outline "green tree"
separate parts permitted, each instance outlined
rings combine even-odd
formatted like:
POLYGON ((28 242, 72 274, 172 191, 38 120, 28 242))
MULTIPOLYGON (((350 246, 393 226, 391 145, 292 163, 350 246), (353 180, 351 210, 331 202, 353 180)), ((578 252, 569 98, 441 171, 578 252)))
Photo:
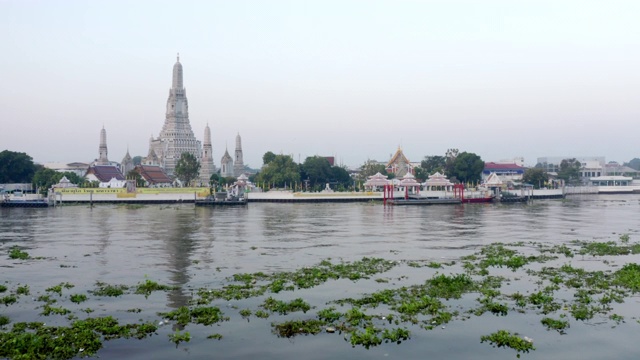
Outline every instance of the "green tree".
POLYGON ((481 175, 484 168, 484 161, 479 156, 474 153, 463 152, 456 156, 452 166, 452 170, 449 176, 452 177, 456 177, 460 181, 464 183, 467 182, 479 182, 481 179, 481 175))
POLYGON ((10 150, 5 150, 0 153, 0 183, 30 183, 36 171, 36 168, 31 157, 25 153, 9 151, 10 150))
POLYGON ((446 166, 446 162, 447 158, 444 156, 440 156, 437 155, 433 156, 426 156, 421 162, 421 168, 425 170, 428 175, 435 174, 433 173, 437 172, 443 173, 446 166))
POLYGON ((459 155, 459 150, 456 148, 451 148, 446 151, 445 158, 444 171, 446 175, 450 177, 455 175, 453 174, 456 161, 456 160, 459 155))
POLYGON ((266 164, 256 178, 256 183, 262 183, 279 187, 283 187, 285 186, 290 187, 300 182, 300 170, 297 164, 294 162, 292 157, 288 155, 275 155, 273 159, 266 164))
POLYGON ((340 186, 347 188, 353 185, 353 180, 350 175, 348 171, 343 167, 339 166, 332 166, 331 169, 331 182, 336 183, 340 186))
POLYGON ((377 163, 368 159, 360 168, 359 179, 362 181, 367 181, 368 177, 374 175, 379 172, 383 175, 387 175, 389 178, 393 178, 394 174, 387 173, 385 165, 377 163))
POLYGON ((276 156, 273 152, 269 151, 263 155, 263 164, 266 165, 267 165, 274 160, 275 160, 276 156))
POLYGON ((581 163, 574 158, 570 159, 562 159, 557 177, 564 180, 567 184, 576 185, 580 183, 580 170, 582 166, 581 163))
POLYGON ((141 156, 134 156, 132 159, 133 165, 136 166, 141 164, 142 162, 143 157, 141 156))
POLYGON ((524 184, 525 183, 532 184, 536 190, 545 185, 546 182, 548 182, 548 175, 544 169, 540 168, 530 168, 524 171, 522 180, 524 184))
POLYGON ((51 186, 58 183, 63 176, 63 174, 52 169, 41 167, 34 175, 32 181, 35 187, 39 189, 40 193, 46 194, 46 193, 51 186))
POLYGON ((319 186, 323 188, 326 183, 330 182, 332 175, 332 171, 331 166, 329 162, 326 158, 318 156, 311 157, 307 157, 302 165, 301 176, 302 180, 309 180, 310 185, 315 188, 319 186))
POLYGON ((416 178, 417 179, 424 181, 427 179, 430 174, 428 171, 421 166, 418 166, 414 167, 414 175, 416 178))
POLYGON ((200 164, 196 158, 193 154, 186 152, 182 152, 181 156, 176 165, 175 173, 178 178, 182 182, 184 186, 189 186, 194 179, 198 176, 200 168, 200 164))

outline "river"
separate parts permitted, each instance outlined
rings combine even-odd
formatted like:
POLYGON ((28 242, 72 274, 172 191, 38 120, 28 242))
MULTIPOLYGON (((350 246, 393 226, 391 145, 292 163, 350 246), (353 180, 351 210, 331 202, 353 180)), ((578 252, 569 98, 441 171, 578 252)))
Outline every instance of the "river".
MULTIPOLYGON (((112 315, 124 321, 161 321, 156 312, 165 312, 186 305, 198 288, 218 286, 233 274, 261 272, 268 273, 285 272, 313 266, 324 260, 351 262, 367 257, 399 261, 459 262, 461 256, 469 255, 490 244, 541 243, 549 245, 567 244, 573 241, 617 241, 621 234, 629 234, 630 242, 640 242, 640 195, 583 195, 560 200, 540 200, 525 204, 481 204, 385 207, 377 203, 296 204, 249 203, 246 207, 211 208, 195 207, 191 204, 130 206, 122 205, 76 206, 68 205, 47 209, 0 208, 0 279, 10 290, 21 284, 28 284, 32 295, 20 297, 16 304, 1 307, 0 313, 10 317, 12 322, 29 321, 65 324, 64 316, 38 316, 41 304, 37 299, 50 286, 64 282, 74 284, 73 289, 64 293, 87 293, 98 282, 133 285, 148 279, 164 284, 179 286, 179 290, 154 292, 147 298, 137 295, 128 295, 118 298, 92 298, 82 305, 64 304, 73 310, 90 307, 95 310, 92 316, 112 315), (7 254, 15 245, 30 255, 30 260, 10 259, 7 254), (127 312, 132 308, 141 308, 141 313, 127 312)), ((573 320, 565 336, 543 328, 536 312, 515 313, 502 317, 486 314, 454 322, 430 331, 411 326, 411 338, 399 344, 385 344, 367 349, 347 343, 343 335, 323 333, 282 339, 271 332, 271 323, 280 317, 240 319, 238 309, 259 305, 258 300, 214 301, 231 320, 205 328, 189 324, 192 339, 177 346, 167 339, 176 327, 160 327, 155 335, 144 340, 126 339, 107 341, 97 355, 103 358, 157 359, 200 358, 269 359, 382 358, 515 359, 516 353, 509 349, 498 349, 480 341, 480 336, 506 327, 533 338, 536 350, 520 356, 525 359, 636 359, 640 354, 636 338, 639 330, 637 297, 630 297, 619 307, 625 322, 615 323, 604 319, 585 322, 573 320), (222 340, 207 339, 206 335, 214 332, 222 334, 222 340)), ((301 296, 320 309, 330 300, 375 291, 381 285, 373 281, 351 281, 343 279, 312 289, 278 294, 280 298, 289 300, 301 296)), ((389 288, 422 281, 435 272, 431 269, 404 267, 391 269, 389 288)), ((577 256, 572 262, 583 267, 600 266, 598 259, 577 256)), ((635 256, 611 259, 616 266, 640 260, 635 256)))

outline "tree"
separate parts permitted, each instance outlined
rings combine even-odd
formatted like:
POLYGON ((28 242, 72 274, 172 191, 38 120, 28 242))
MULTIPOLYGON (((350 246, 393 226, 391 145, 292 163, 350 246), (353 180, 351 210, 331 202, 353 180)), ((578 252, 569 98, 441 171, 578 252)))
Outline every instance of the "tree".
POLYGON ((144 157, 140 156, 134 156, 132 159, 133 165, 136 166, 141 164, 142 162, 142 158, 144 157))
POLYGON ((273 152, 269 151, 263 155, 263 164, 266 165, 267 165, 274 160, 276 156, 273 152))
POLYGON ((385 165, 380 164, 370 160, 367 160, 360 168, 360 172, 359 177, 361 181, 366 181, 368 177, 374 175, 379 172, 383 175, 387 175, 389 178, 393 178, 395 174, 388 174, 386 170, 385 165))
POLYGON ((194 179, 198 176, 200 168, 200 164, 196 158, 193 154, 187 152, 183 152, 175 167, 175 174, 185 186, 189 186, 194 179))
POLYGON ((415 167, 414 168, 414 176, 418 179, 423 181, 427 180, 430 173, 425 169, 421 166, 417 166, 415 167))
POLYGON ((426 156, 421 162, 421 168, 425 170, 427 174, 432 174, 436 172, 444 173, 447 158, 444 156, 439 156, 435 155, 436 156, 426 156))
POLYGON ((524 171, 522 180, 524 184, 525 183, 532 184, 536 190, 545 185, 546 182, 548 182, 548 175, 544 169, 540 168, 530 168, 524 171))
POLYGON ((10 150, 5 150, 0 153, 0 183, 30 183, 36 171, 36 168, 31 157, 25 153, 9 151, 10 150))
POLYGON ((298 165, 294 162, 292 157, 288 155, 274 155, 274 158, 266 164, 256 178, 256 182, 275 186, 277 187, 292 186, 296 183, 300 182, 300 173, 298 165))
POLYGON ((448 175, 451 177, 455 177, 462 182, 479 182, 481 179, 481 175, 484 168, 484 161, 479 156, 474 153, 463 152, 457 155, 452 165, 452 171, 448 175))
POLYGON ((455 148, 450 148, 452 149, 447 149, 445 156, 445 160, 444 171, 448 177, 454 176, 453 173, 454 169, 454 165, 458 156, 459 156, 459 150, 455 148))
POLYGON ((343 167, 337 166, 333 166, 331 169, 331 180, 330 182, 339 184, 343 187, 347 188, 353 184, 353 180, 350 175, 348 171, 343 167))
POLYGON ((332 171, 331 166, 329 162, 326 158, 318 156, 311 157, 307 157, 302 165, 301 180, 309 180, 310 185, 315 188, 318 186, 324 187, 327 182, 329 182, 332 175, 332 171))
POLYGON ((640 158, 635 158, 626 163, 624 163, 624 166, 627 166, 636 170, 640 170, 640 158))
POLYGON ((63 177, 66 177, 71 183, 79 186, 84 184, 85 180, 76 174, 70 171, 64 172, 59 172, 52 169, 45 168, 40 166, 32 178, 32 182, 36 188, 39 188, 41 193, 44 194, 54 185, 60 182, 63 177))
POLYGON ((580 183, 580 172, 582 164, 574 158, 570 159, 563 159, 560 165, 557 177, 564 180, 568 184, 576 185, 580 183))

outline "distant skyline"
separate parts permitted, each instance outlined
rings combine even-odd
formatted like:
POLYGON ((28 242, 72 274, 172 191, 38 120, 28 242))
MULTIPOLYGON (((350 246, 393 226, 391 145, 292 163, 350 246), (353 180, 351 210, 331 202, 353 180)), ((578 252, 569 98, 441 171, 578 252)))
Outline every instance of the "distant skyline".
POLYGON ((233 152, 237 132, 242 136, 245 164, 259 169, 264 152, 291 154, 296 162, 312 155, 336 156, 336 162, 356 167, 368 159, 387 161, 400 145, 411 162, 429 155, 443 155, 449 147, 476 153, 486 162, 522 156, 528 166, 545 156, 605 156, 607 161, 625 162, 640 155, 635 145, 640 124, 640 1, 632 1, 320 1, 60 1, 0 0, 0 32, 4 49, 0 61, 0 148, 28 153, 37 162, 88 162, 97 159, 101 128, 106 128, 109 160, 120 162, 129 148, 131 156, 147 156, 149 136, 157 137, 163 125, 172 69, 179 51, 189 103, 190 123, 197 139, 203 141, 206 123, 210 126, 216 168, 227 147, 233 152))

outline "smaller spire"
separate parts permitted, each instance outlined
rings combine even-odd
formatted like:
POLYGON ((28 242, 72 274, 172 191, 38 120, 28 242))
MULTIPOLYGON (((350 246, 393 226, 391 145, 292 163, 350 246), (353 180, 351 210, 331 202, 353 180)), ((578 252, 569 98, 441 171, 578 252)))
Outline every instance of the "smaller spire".
POLYGON ((180 58, 179 51, 177 54, 177 62, 179 62, 180 58))

